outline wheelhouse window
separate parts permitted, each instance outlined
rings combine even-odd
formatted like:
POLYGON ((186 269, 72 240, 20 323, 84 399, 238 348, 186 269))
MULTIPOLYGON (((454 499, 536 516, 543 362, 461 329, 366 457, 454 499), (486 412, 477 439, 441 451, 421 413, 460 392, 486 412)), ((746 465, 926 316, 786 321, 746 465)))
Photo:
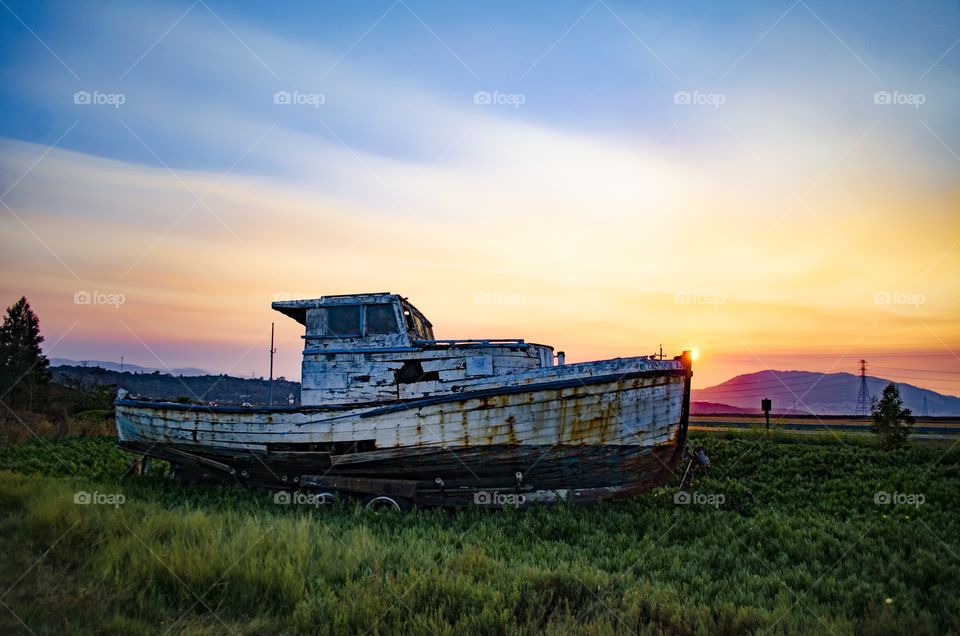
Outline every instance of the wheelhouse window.
POLYGON ((352 305, 332 306, 324 308, 325 318, 325 328, 321 331, 324 336, 336 338, 399 334, 401 330, 397 318, 394 305, 389 303, 378 303, 367 305, 352 305))
POLYGON ((425 322, 419 316, 415 316, 416 331, 421 339, 429 339, 430 335, 427 327, 425 322))
POLYGON ((374 304, 365 306, 366 318, 366 335, 375 335, 394 334, 399 332, 399 330, 393 304, 374 304))
POLYGON ((327 315, 327 331, 330 336, 339 337, 359 337, 361 333, 360 305, 345 305, 343 306, 333 306, 326 309, 327 315))
POLYGON ((407 331, 411 333, 416 339, 429 339, 432 337, 426 324, 419 315, 415 315, 410 309, 404 308, 403 312, 407 331))

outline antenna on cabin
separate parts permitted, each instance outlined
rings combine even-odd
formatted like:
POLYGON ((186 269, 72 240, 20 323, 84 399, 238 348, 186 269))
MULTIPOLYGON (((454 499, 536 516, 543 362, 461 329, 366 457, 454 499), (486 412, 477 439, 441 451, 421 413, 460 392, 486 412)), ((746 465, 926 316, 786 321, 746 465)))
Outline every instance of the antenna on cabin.
POLYGON ((273 407, 273 369, 274 355, 277 351, 274 345, 274 327, 275 323, 271 321, 271 333, 270 352, 269 375, 269 405, 273 407))
POLYGON ((866 360, 861 359, 859 362, 860 368, 860 383, 857 402, 855 411, 855 415, 860 416, 866 416, 870 414, 870 396, 868 390, 866 379, 866 360))
POLYGON ((662 343, 659 346, 659 359, 662 360, 664 356, 663 355, 662 343))

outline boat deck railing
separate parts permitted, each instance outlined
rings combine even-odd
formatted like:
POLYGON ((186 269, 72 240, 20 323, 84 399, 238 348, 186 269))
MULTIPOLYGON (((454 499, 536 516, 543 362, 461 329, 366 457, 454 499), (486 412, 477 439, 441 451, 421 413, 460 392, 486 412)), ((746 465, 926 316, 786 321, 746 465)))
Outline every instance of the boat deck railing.
MULTIPOLYGON (((391 353, 411 353, 425 349, 470 348, 509 347, 525 349, 531 347, 541 347, 547 349, 553 349, 549 346, 526 343, 524 339, 441 339, 439 340, 414 340, 411 346, 385 346, 351 347, 340 349, 306 347, 303 351, 303 355, 323 354, 391 353)), ((313 340, 331 340, 324 336, 302 336, 309 342, 313 340)))
POLYGON ((436 340, 417 340, 414 342, 415 346, 512 346, 520 346, 526 344, 524 339, 440 339, 436 340))

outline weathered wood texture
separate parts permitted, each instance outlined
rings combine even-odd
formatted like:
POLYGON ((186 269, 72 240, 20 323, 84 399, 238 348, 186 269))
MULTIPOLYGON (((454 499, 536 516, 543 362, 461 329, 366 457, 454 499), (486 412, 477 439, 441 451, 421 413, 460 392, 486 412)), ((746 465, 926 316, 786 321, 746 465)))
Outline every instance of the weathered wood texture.
MULTIPOLYGON (((414 350, 360 353, 305 353, 302 366, 301 404, 315 405, 393 400, 432 396, 451 392, 456 387, 466 389, 484 379, 498 378, 507 383, 516 372, 542 368, 544 357, 543 346, 526 344, 510 345, 490 345, 470 346, 422 346, 414 350)), ((553 353, 548 350, 546 357, 551 358, 553 353)))

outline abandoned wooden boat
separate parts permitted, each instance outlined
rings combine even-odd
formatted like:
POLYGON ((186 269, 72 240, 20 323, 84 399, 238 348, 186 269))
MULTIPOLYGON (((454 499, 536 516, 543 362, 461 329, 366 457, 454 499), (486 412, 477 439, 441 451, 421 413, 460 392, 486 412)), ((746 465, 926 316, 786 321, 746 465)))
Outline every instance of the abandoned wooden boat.
POLYGON ((137 399, 121 391, 116 402, 116 422, 121 447, 144 456, 170 460, 176 475, 188 481, 235 481, 252 486, 320 494, 323 499, 350 494, 399 508, 411 505, 518 505, 565 500, 581 503, 633 495, 666 482, 685 455, 692 363, 689 351, 671 360, 653 355, 568 364, 550 346, 517 340, 435 340, 432 325, 406 298, 387 292, 272 303, 274 309, 305 325, 301 397, 299 406, 245 407, 191 405, 137 399))

